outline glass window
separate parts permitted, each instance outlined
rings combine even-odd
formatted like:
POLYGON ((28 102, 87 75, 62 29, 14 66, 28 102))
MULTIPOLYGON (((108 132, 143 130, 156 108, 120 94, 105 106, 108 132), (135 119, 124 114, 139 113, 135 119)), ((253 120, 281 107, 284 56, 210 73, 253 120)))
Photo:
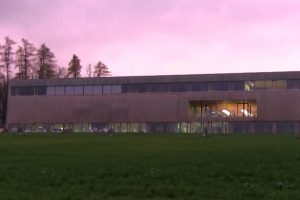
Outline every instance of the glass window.
POLYGON ((275 89, 275 87, 274 87, 276 83, 276 81, 268 80, 264 82, 266 83, 266 89, 269 90, 275 89))
POLYGON ((255 100, 241 100, 239 101, 200 101, 190 102, 189 111, 189 115, 190 115, 196 118, 209 117, 217 117, 221 118, 228 117, 256 117, 257 115, 257 105, 255 100))
POLYGON ((128 131, 128 124, 126 123, 121 123, 121 132, 123 133, 127 133, 128 131))
POLYGON ((287 83, 287 88, 290 89, 300 89, 300 81, 298 80, 288 80, 287 83))
POLYGON ((238 82, 233 82, 231 83, 232 87, 232 90, 236 91, 240 91, 244 90, 244 82, 242 81, 236 81, 238 82))
POLYGON ((168 92, 167 85, 168 84, 152 84, 151 87, 151 92, 168 92))
POLYGON ((173 92, 186 92, 187 90, 187 84, 185 83, 172 83, 174 84, 170 84, 170 91, 173 92))
POLYGON ((255 81, 255 90, 265 90, 266 88, 266 81, 255 81))
POLYGON ((73 124, 73 131, 76 132, 82 132, 82 124, 73 124))
POLYGON ((276 89, 287 89, 287 81, 285 80, 277 80, 276 83, 276 89))
POLYGON ((34 95, 34 87, 20 87, 19 90, 19 95, 23 96, 27 96, 34 95))
POLYGON ((111 85, 103 85, 103 94, 111 94, 111 87, 112 89, 111 85))
POLYGON ((272 131, 273 123, 271 122, 257 122, 254 124, 255 132, 258 133, 272 133, 272 131))
POLYGON ((93 86, 84 86, 84 94, 93 94, 93 86))
POLYGON ((40 87, 36 87, 35 90, 35 95, 46 95, 47 93, 47 87, 46 86, 42 86, 40 87))
POLYGON ((12 87, 11 90, 11 95, 13 96, 18 95, 17 92, 17 88, 16 87, 12 87))
POLYGON ((192 91, 208 91, 208 83, 204 82, 200 83, 192 83, 192 91))
POLYGON ((143 93, 147 92, 147 84, 130 84, 128 85, 123 85, 122 88, 122 93, 143 93))
POLYGON ((74 93, 74 86, 66 86, 65 89, 65 94, 68 95, 73 95, 74 93))
POLYGON ((94 86, 93 87, 93 94, 102 94, 102 85, 96 85, 94 86))
POLYGON ((141 123, 140 126, 140 131, 143 133, 147 133, 147 127, 146 123, 141 123))
POLYGON ((276 130, 277 128, 276 132, 279 133, 294 133, 295 131, 295 123, 293 122, 277 122, 276 125, 276 130))
POLYGON ((122 84, 122 93, 128 93, 129 92, 128 88, 129 86, 124 84, 123 86, 122 84))
POLYGON ((117 94, 121 93, 121 85, 112 85, 111 87, 111 91, 113 94, 117 94))
POLYGON ((55 89, 55 94, 58 95, 64 95, 64 88, 65 90, 64 86, 56 86, 55 89))
POLYGON ((254 90, 255 86, 255 81, 247 81, 246 80, 245 85, 244 87, 245 91, 249 91, 254 90))
POLYGON ((129 132, 135 133, 140 132, 139 128, 139 124, 137 123, 133 123, 129 124, 130 126, 130 131, 129 132))
POLYGON ((227 82, 213 82, 211 83, 212 87, 212 90, 217 91, 228 91, 229 89, 229 83, 227 82))
POLYGON ((74 86, 74 94, 77 95, 82 95, 83 93, 83 86, 74 86))
POLYGON ((47 95, 55 95, 55 87, 53 86, 48 86, 47 89, 47 95))

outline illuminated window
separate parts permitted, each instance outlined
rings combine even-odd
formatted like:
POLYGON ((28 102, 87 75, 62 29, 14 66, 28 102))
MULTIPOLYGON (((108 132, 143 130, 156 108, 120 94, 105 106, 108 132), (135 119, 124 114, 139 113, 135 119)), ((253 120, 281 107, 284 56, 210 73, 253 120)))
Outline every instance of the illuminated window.
POLYGON ((256 101, 254 100, 241 100, 239 101, 194 101, 190 102, 190 106, 189 109, 190 109, 189 114, 196 118, 208 118, 206 117, 213 118, 236 117, 256 117, 257 115, 257 108, 256 101))
POLYGON ((276 83, 276 89, 287 89, 288 88, 287 85, 287 81, 285 80, 277 80, 276 83))

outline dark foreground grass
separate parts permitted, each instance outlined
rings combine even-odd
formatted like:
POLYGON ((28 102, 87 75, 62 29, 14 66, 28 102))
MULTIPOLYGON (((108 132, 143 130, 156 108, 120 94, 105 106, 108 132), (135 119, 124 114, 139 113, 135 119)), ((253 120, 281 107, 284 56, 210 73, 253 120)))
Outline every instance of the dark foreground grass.
POLYGON ((300 199, 300 140, 292 135, 278 136, 254 135, 214 136, 209 138, 193 135, 118 135, 111 136, 86 135, 31 135, 27 136, 7 135, 0 135, 0 199, 73 199, 196 199, 218 199, 222 200, 245 199, 300 199))

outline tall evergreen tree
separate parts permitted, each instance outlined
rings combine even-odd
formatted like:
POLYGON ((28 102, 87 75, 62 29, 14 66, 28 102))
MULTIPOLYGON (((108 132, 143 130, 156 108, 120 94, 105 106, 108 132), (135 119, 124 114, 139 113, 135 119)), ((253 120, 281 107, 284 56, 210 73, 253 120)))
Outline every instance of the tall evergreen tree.
POLYGON ((56 66, 55 56, 53 52, 44 44, 42 44, 40 48, 37 51, 37 62, 38 70, 37 68, 38 78, 41 79, 53 78, 56 76, 55 69, 57 65, 56 66))
MULTIPOLYGON (((22 45, 23 51, 18 53, 23 53, 18 55, 18 59, 20 59, 23 61, 19 61, 19 64, 23 64, 18 66, 20 74, 17 74, 18 78, 22 79, 26 79, 33 78, 33 71, 34 59, 36 49, 33 45, 32 43, 31 43, 27 40, 23 38, 22 41, 23 47, 22 45)), ((17 49, 20 50, 22 49, 17 49)))
POLYGON ((4 70, 6 73, 6 78, 5 76, 6 82, 10 79, 10 73, 11 69, 10 68, 11 66, 14 62, 13 53, 14 55, 13 49, 13 45, 16 43, 7 36, 6 38, 5 36, 5 44, 0 46, 2 51, 1 52, 0 58, 2 63, 3 68, 4 66, 4 70))
POLYGON ((77 78, 81 76, 80 72, 82 67, 80 63, 80 60, 77 55, 74 54, 70 62, 69 63, 68 73, 68 77, 77 78))
POLYGON ((2 124, 5 124, 6 122, 7 105, 8 91, 8 82, 10 78, 10 69, 11 65, 14 61, 13 56, 13 45, 16 43, 7 36, 6 38, 5 36, 5 44, 0 46, 0 57, 1 63, 0 65, 5 69, 6 75, 4 78, 4 80, 1 93, 1 101, 2 111, 1 116, 2 120, 2 124))
POLYGON ((28 79, 28 78, 32 77, 32 73, 33 67, 34 57, 36 49, 33 45, 32 43, 31 43, 27 40, 23 38, 22 40, 24 52, 23 58, 24 66, 24 79, 28 79))
POLYGON ((24 72, 24 58, 23 60, 24 51, 23 47, 19 46, 16 52, 15 64, 15 68, 19 71, 16 72, 15 78, 19 79, 23 79, 25 75, 24 72))
POLYGON ((105 64, 100 61, 94 66, 94 76, 97 77, 106 77, 111 75, 111 73, 108 69, 108 68, 105 64))

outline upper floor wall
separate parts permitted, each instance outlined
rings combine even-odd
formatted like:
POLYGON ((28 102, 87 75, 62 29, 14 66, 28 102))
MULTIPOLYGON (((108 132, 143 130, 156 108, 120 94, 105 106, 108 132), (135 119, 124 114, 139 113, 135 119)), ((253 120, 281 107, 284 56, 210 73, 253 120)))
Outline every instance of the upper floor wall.
POLYGON ((58 82, 57 85, 31 86, 11 86, 10 91, 10 96, 22 96, 45 95, 89 95, 110 94, 133 93, 151 93, 174 92, 183 92, 216 91, 241 91, 264 90, 277 90, 296 89, 300 89, 300 80, 295 79, 291 80, 263 80, 241 81, 221 81, 199 82, 173 83, 147 83, 125 84, 91 84, 85 85, 78 83, 78 85, 64 85, 58 82))

